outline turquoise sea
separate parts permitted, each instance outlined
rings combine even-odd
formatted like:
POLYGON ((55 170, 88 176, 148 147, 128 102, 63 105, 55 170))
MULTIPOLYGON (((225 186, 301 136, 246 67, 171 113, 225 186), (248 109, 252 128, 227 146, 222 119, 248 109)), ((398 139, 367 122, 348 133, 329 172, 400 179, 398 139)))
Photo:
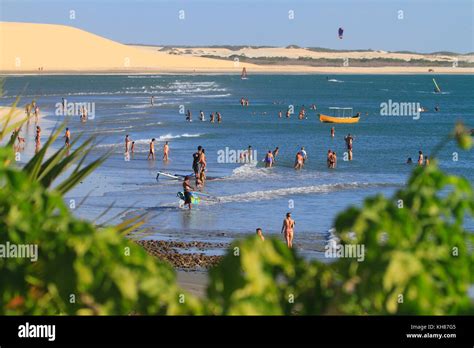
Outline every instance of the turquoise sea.
MULTIPOLYGON (((410 156, 416 162, 419 149, 429 156, 436 144, 452 130, 456 121, 461 119, 470 128, 474 128, 474 77, 465 75, 435 75, 443 93, 433 93, 432 75, 251 75, 246 81, 235 75, 164 75, 84 76, 20 76, 7 78, 0 104, 10 105, 16 95, 22 94, 22 106, 35 97, 43 115, 40 123, 44 130, 43 143, 49 131, 67 118, 73 139, 81 133, 98 137, 91 158, 108 151, 113 151, 107 162, 66 197, 83 203, 74 210, 78 216, 93 220, 113 203, 113 208, 99 222, 118 214, 117 220, 132 214, 149 212, 147 238, 225 242, 254 232, 260 226, 266 235, 279 235, 284 214, 291 210, 296 221, 295 245, 305 255, 318 257, 327 239, 336 214, 350 205, 360 205, 365 197, 379 193, 390 195, 405 183, 413 167, 404 163, 410 156), (191 173, 192 155, 198 145, 205 147, 208 164, 208 177, 216 178, 207 182, 205 192, 220 199, 204 201, 191 211, 180 208, 176 194, 181 188, 181 182, 165 179, 155 180, 157 170, 185 174, 191 173), (362 115, 359 124, 335 126, 336 137, 330 138, 330 124, 320 123, 316 113, 328 113, 328 107, 351 107, 362 115), (416 119, 411 116, 381 116, 380 104, 388 101, 418 103, 429 110, 416 119), (70 103, 95 103, 95 116, 82 124, 78 116, 54 115, 63 98, 70 103), (259 162, 255 165, 218 162, 219 150, 241 150, 250 146, 257 151, 259 162), (308 160, 303 170, 298 172, 292 168, 295 155, 302 145, 307 149, 308 160), (345 143, 343 137, 349 133, 354 135, 354 161, 344 161, 345 143), (273 150, 277 145, 280 149, 275 168, 264 168, 262 160, 268 150, 273 150), (127 133, 136 143, 136 153, 126 162, 124 154, 124 138, 127 133), (224 118, 221 124, 198 121, 201 109, 209 120, 209 113, 219 111, 224 118), (329 148, 339 153, 337 169, 326 168, 326 154, 329 148), (156 138, 157 161, 146 161, 150 138, 156 138), (165 165, 161 160, 161 151, 165 140, 170 142, 170 161, 165 165), (295 113, 288 120, 284 114, 289 105, 294 105, 295 113), (182 110, 192 111, 193 122, 186 122, 182 110), (297 114, 304 104, 307 119, 298 120, 297 114), (243 97, 249 99, 249 107, 242 107, 239 100, 243 97), (310 104, 317 104, 317 111, 310 110, 310 104), (277 118, 281 109, 284 118, 277 118), (154 107, 149 103, 154 95, 154 107)), ((474 153, 459 150, 452 142, 438 156, 440 166, 448 172, 466 177, 474 184, 474 153)), ((28 142, 21 162, 26 162, 34 150, 33 122, 21 132, 28 142)), ((466 228, 474 230, 473 221, 466 221, 466 228)), ((57 140, 55 147, 62 146, 62 140, 57 140)))

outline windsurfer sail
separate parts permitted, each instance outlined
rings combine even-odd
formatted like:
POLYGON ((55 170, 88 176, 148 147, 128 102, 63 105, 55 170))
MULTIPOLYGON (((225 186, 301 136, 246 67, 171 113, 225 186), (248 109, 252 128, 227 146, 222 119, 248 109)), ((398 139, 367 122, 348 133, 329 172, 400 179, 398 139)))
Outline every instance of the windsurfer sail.
POLYGON ((436 93, 440 93, 441 91, 441 90, 436 82, 434 78, 433 77, 434 88, 434 92, 436 93))
POLYGON ((241 74, 241 79, 247 79, 247 72, 245 67, 244 67, 241 74))

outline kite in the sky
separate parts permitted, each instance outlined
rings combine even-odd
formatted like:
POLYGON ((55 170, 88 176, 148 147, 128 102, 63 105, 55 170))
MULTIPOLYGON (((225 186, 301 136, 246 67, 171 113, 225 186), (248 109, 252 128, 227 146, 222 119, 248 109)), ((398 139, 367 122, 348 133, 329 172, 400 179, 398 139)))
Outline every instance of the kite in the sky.
POLYGON ((338 31, 338 33, 339 39, 343 39, 343 34, 344 30, 341 26, 338 31))

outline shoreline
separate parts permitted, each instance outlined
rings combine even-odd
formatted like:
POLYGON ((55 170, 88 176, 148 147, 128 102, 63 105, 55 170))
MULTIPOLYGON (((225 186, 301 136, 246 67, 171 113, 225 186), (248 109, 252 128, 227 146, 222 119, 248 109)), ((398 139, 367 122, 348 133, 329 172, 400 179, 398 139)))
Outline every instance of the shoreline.
MULTIPOLYGON (((316 68, 303 66, 295 69, 289 69, 288 66, 273 66, 273 69, 266 69, 250 70, 248 75, 351 75, 474 75, 474 68, 451 68, 433 69, 434 71, 428 71, 429 67, 405 69, 395 69, 391 67, 384 67, 362 68, 358 67, 330 68, 316 68)), ((152 75, 240 75, 240 67, 239 70, 233 69, 177 69, 155 70, 144 71, 142 70, 85 70, 81 71, 73 70, 55 70, 47 72, 29 71, 0 71, 0 77, 39 76, 72 76, 91 75, 104 76, 141 75, 145 76, 152 75)))

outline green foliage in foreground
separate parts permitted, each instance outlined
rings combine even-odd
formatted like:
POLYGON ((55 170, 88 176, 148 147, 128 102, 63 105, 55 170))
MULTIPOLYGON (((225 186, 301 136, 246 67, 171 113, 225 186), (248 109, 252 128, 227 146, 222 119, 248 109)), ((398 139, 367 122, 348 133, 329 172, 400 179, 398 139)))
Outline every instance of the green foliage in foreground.
MULTIPOLYGON (((211 271, 207 297, 199 300, 178 288, 174 271, 167 265, 157 260, 123 235, 131 228, 122 226, 100 228, 74 217, 63 201, 62 193, 90 172, 90 168, 79 175, 80 169, 55 189, 49 187, 62 171, 61 167, 72 164, 63 152, 52 163, 36 157, 23 170, 13 165, 14 156, 11 144, 0 148, 0 243, 37 244, 39 248, 38 262, 16 258, 0 258, 0 314, 211 314, 215 315, 348 314, 448 314, 473 313, 473 307, 467 293, 474 271, 473 236, 462 228, 464 216, 474 214, 474 194, 469 182, 464 179, 443 174, 435 165, 415 170, 406 187, 389 199, 379 196, 367 199, 362 208, 351 208, 337 216, 336 225, 342 244, 359 243, 365 245, 365 261, 347 258, 326 264, 316 261, 308 262, 277 240, 261 241, 254 237, 234 243, 221 263, 211 271)), ((459 144, 467 148, 471 145, 460 129, 456 133, 459 144)), ((71 155, 80 160, 81 156, 71 155)))

